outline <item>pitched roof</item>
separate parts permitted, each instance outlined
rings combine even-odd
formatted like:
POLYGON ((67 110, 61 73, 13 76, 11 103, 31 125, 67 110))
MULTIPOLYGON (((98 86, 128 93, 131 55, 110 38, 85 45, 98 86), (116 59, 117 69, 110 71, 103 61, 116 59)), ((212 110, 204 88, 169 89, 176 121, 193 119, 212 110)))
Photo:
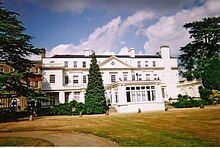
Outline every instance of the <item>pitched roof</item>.
MULTIPOLYGON (((90 56, 78 55, 55 55, 50 58, 90 58, 90 56)), ((161 56, 157 55, 135 55, 135 58, 161 58, 161 56)), ((132 58, 128 55, 114 55, 115 57, 120 58, 132 58)), ((112 56, 113 55, 96 55, 97 58, 108 58, 112 56)))

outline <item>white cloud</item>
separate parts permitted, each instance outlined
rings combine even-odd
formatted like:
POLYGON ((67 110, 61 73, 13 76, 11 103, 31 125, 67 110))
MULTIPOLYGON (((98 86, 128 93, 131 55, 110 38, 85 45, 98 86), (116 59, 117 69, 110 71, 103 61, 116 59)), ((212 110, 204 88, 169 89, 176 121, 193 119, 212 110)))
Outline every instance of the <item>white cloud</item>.
POLYGON ((128 50, 130 49, 128 47, 125 47, 121 48, 118 54, 119 55, 129 55, 128 50))
POLYGON ((93 33, 91 33, 87 39, 81 40, 79 45, 69 44, 61 44, 53 48, 47 55, 47 56, 51 56, 54 54, 83 54, 84 49, 88 49, 92 50, 96 52, 96 54, 109 54, 114 53, 113 51, 118 43, 122 45, 124 42, 122 39, 125 33, 129 28, 131 26, 135 26, 137 30, 143 27, 143 21, 153 18, 153 14, 146 11, 138 11, 124 20, 122 20, 120 16, 116 18, 115 18, 106 24, 101 27, 96 28, 93 33))
POLYGON ((150 20, 155 18, 155 14, 151 12, 147 11, 138 11, 132 15, 123 20, 120 16, 113 19, 109 22, 101 27, 97 27, 86 39, 81 39, 79 45, 69 44, 61 44, 55 47, 49 52, 49 56, 56 54, 83 54, 84 49, 88 48, 88 49, 93 50, 98 54, 114 54, 114 50, 119 47, 124 46, 119 52, 119 54, 128 54, 128 48, 124 44, 124 37, 127 31, 130 31, 131 26, 136 29, 135 35, 141 34, 148 39, 144 45, 145 53, 150 54, 155 54, 159 50, 160 46, 165 44, 171 46, 171 53, 178 56, 180 47, 185 45, 190 41, 188 31, 182 26, 187 22, 191 22, 195 20, 200 20, 205 17, 215 16, 220 14, 220 9, 217 7, 220 5, 220 1, 216 0, 208 1, 203 5, 195 8, 180 11, 173 15, 169 16, 164 16, 159 19, 155 24, 150 26, 146 28, 145 20, 150 20))
POLYGON ((208 1, 203 5, 201 7, 190 9, 192 10, 183 10, 179 12, 172 16, 167 16, 161 17, 157 23, 147 28, 144 34, 148 39, 149 40, 145 43, 144 48, 146 51, 146 53, 154 53, 159 49, 160 45, 166 44, 170 46, 172 51, 170 52, 178 56, 180 47, 185 46, 190 40, 188 32, 189 31, 182 27, 187 22, 191 22, 196 20, 200 20, 205 17, 208 17, 220 15, 220 10, 218 6, 220 6, 220 1, 216 0, 212 0, 214 1, 208 1))

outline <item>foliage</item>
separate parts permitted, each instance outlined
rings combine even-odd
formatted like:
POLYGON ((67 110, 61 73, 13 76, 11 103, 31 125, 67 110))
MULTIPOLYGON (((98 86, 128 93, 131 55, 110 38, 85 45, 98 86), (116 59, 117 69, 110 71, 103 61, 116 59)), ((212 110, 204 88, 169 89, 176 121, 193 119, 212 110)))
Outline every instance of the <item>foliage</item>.
POLYGON ((220 91, 218 90, 214 90, 214 88, 211 92, 211 96, 210 94, 211 98, 211 99, 216 100, 220 100, 220 91))
POLYGON ((186 95, 183 95, 183 96, 179 94, 178 97, 179 100, 176 102, 172 103, 172 105, 176 108, 187 108, 196 107, 200 107, 202 105, 207 105, 212 103, 208 100, 204 100, 202 99, 196 100, 186 95))
POLYGON ((105 94, 104 95, 105 90, 104 89, 102 77, 101 75, 99 66, 98 66, 95 54, 94 52, 91 56, 92 60, 91 61, 88 78, 88 83, 85 95, 85 105, 86 113, 89 114, 99 114, 106 113, 107 108, 105 94))
POLYGON ((30 42, 31 37, 28 35, 23 32, 25 32, 25 28, 23 27, 21 22, 17 19, 18 13, 12 12, 8 10, 3 8, 0 3, 0 44, 0 59, 8 65, 12 67, 16 70, 20 72, 28 71, 32 64, 32 62, 25 57, 28 56, 32 54, 38 54, 39 52, 38 50, 34 48, 30 42))
POLYGON ((180 64, 184 69, 184 71, 182 71, 183 76, 187 78, 189 80, 191 80, 195 78, 203 78, 203 82, 207 77, 202 77, 206 67, 202 65, 206 65, 208 61, 207 60, 213 57, 215 57, 219 58, 220 44, 219 45, 220 39, 220 17, 215 17, 211 18, 205 18, 201 21, 197 21, 185 24, 186 25, 182 26, 189 30, 190 35, 191 34, 192 41, 184 47, 181 47, 181 49, 182 55, 179 56, 180 64))
POLYGON ((207 102, 208 102, 212 101, 210 100, 211 90, 207 88, 203 88, 202 86, 199 86, 199 91, 201 99, 207 102))
POLYGON ((41 108, 40 112, 37 113, 40 115, 79 115, 81 111, 82 112, 83 112, 84 106, 84 104, 80 102, 78 102, 74 100, 67 103, 55 105, 50 108, 41 108))
POLYGON ((206 63, 201 65, 204 69, 204 73, 202 75, 202 82, 204 87, 210 89, 220 90, 220 58, 218 57, 213 57, 209 59, 208 59, 203 63, 206 63))
POLYGON ((10 98, 22 96, 26 97, 27 99, 32 98, 36 95, 35 91, 30 87, 29 83, 29 79, 31 75, 30 70, 30 69, 33 64, 33 62, 26 58, 29 56, 33 54, 39 54, 42 49, 35 49, 30 42, 31 37, 29 35, 25 34, 25 29, 22 25, 21 21, 17 20, 18 13, 12 12, 4 8, 3 7, 1 3, 0 4, 0 54, 0 59, 1 61, 9 66, 15 70, 8 73, 0 73, 0 95, 9 97, 10 98))
POLYGON ((15 107, 10 107, 6 108, 0 108, 0 122, 10 121, 17 120, 19 118, 23 118, 28 116, 28 113, 25 111, 17 111, 16 113, 15 108, 15 107))

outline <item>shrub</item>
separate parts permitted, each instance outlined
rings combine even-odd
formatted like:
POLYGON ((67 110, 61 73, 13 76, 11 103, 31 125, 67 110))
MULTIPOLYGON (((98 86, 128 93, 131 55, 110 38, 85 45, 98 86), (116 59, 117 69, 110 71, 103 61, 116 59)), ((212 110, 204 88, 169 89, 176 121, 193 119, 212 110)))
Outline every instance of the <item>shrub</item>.
POLYGON ((180 101, 172 103, 172 105, 176 108, 187 108, 196 107, 200 107, 202 105, 207 105, 211 103, 209 102, 208 102, 205 100, 195 100, 192 98, 186 95, 183 96, 179 95, 178 94, 179 100, 180 101))
POLYGON ((83 103, 75 101, 74 99, 73 101, 72 101, 68 103, 61 104, 55 105, 53 106, 52 111, 54 115, 76 115, 83 114, 84 112, 84 108, 85 108, 83 103))

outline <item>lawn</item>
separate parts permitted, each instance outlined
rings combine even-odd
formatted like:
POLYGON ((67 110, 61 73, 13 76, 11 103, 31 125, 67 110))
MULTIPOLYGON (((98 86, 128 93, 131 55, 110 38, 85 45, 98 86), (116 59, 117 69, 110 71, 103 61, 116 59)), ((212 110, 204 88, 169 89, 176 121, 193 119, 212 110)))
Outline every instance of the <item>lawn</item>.
POLYGON ((0 123, 0 132, 30 131, 58 131, 77 132, 88 133, 103 137, 108 138, 122 146, 220 146, 220 106, 214 107, 207 107, 203 109, 196 108, 188 109, 171 110, 166 112, 149 112, 138 114, 119 114, 106 116, 106 115, 85 116, 81 117, 75 116, 54 116, 42 117, 33 121, 25 121, 5 123, 0 123))
POLYGON ((0 137, 0 146, 54 146, 53 143, 50 142, 45 140, 36 138, 28 137, 0 137))

